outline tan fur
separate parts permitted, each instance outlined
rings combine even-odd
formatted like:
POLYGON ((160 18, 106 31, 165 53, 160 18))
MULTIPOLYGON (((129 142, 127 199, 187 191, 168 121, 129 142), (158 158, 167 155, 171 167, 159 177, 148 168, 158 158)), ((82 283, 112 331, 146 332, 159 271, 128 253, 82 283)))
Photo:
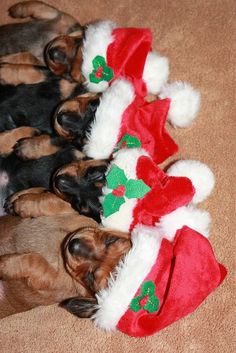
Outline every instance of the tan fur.
POLYGON ((0 133, 0 153, 1 155, 5 155, 10 154, 13 150, 13 148, 17 142, 19 140, 23 138, 31 137, 40 132, 39 131, 39 130, 35 128, 29 127, 21 127, 11 130, 0 133))
POLYGON ((74 138, 74 134, 70 131, 65 130, 58 122, 57 118, 61 113, 66 112, 74 112, 78 114, 78 119, 82 119, 82 117, 80 117, 80 114, 84 114, 86 110, 88 104, 92 101, 97 99, 101 96, 100 95, 96 93, 84 93, 72 99, 66 101, 61 104, 56 111, 54 121, 54 128, 58 135, 66 139, 70 140, 74 138))
POLYGON ((91 293, 82 285, 72 279, 65 269, 63 257, 61 253, 61 246, 63 241, 67 234, 81 227, 88 226, 97 227, 96 222, 91 219, 75 214, 69 217, 65 216, 44 217, 33 219, 22 220, 18 217, 6 216, 0 218, 0 276, 3 280, 3 289, 4 293, 3 297, 0 301, 0 305, 6 308, 5 312, 1 311, 1 315, 4 316, 20 311, 24 311, 39 305, 46 305, 58 302, 75 295, 86 297, 91 297, 91 293))
POLYGON ((34 84, 42 82, 45 80, 45 74, 36 67, 33 66, 28 64, 1 64, 0 69, 0 82, 4 84, 18 85, 21 84, 34 84))
POLYGON ((19 215, 22 218, 38 217, 43 216, 71 214, 76 214, 77 212, 71 207, 70 203, 63 200, 63 199, 41 187, 32 188, 17 192, 10 197, 8 201, 9 209, 8 207, 8 212, 19 215))
POLYGON ((0 218, 0 276, 3 291, 0 301, 1 309, 0 318, 18 312, 28 310, 39 305, 47 305, 60 302, 70 297, 90 298, 94 297, 95 292, 105 287, 110 273, 121 259, 129 250, 131 245, 129 234, 110 230, 99 229, 97 223, 91 219, 74 213, 70 217, 57 215, 52 217, 42 217, 31 219, 22 219, 11 216, 4 216, 0 218), (82 246, 88 250, 84 253, 71 254, 69 249, 72 239, 80 240, 82 246), (88 278, 91 273, 93 274, 92 280, 88 278))
POLYGON ((31 138, 28 138, 18 142, 17 147, 17 154, 23 159, 36 159, 53 154, 60 150, 61 148, 62 147, 51 144, 51 138, 49 135, 43 134, 39 136, 35 136, 31 138))

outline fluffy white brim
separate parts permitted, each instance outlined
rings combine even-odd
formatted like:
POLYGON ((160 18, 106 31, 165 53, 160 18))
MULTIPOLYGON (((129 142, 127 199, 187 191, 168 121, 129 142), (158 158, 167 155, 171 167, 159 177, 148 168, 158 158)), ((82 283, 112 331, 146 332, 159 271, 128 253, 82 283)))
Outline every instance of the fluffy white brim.
POLYGON ((98 305, 98 309, 93 318, 97 326, 106 330, 114 330, 120 319, 125 313, 128 308, 131 301, 135 295, 138 289, 150 271, 156 260, 160 247, 162 239, 158 232, 157 228, 153 227, 138 226, 132 233, 132 247, 130 251, 116 269, 114 275, 109 279, 108 287, 97 294, 98 305))
POLYGON ((93 92, 102 92, 106 90, 108 86, 108 82, 102 81, 98 83, 94 83, 89 81, 89 75, 93 70, 93 66, 92 62, 95 57, 99 55, 106 59, 107 55, 107 49, 109 45, 113 40, 112 31, 116 26, 113 22, 109 21, 100 21, 95 23, 88 26, 85 32, 85 38, 83 44, 83 54, 82 73, 86 80, 86 84, 88 91, 93 92))
POLYGON ((97 159, 109 158, 113 151, 118 141, 117 142, 123 114, 126 109, 134 99, 134 90, 132 85, 127 80, 116 80, 106 91, 101 98, 99 106, 96 112, 95 122, 93 122, 87 144, 84 147, 84 152, 90 157, 97 159))

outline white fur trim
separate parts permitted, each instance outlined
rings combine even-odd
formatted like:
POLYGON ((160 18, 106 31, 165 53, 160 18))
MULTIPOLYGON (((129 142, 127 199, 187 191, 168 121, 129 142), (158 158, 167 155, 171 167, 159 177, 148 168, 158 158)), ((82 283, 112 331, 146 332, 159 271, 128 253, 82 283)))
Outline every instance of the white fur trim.
POLYGON ((184 226, 188 226, 188 227, 193 229, 208 238, 209 236, 209 231, 211 220, 210 214, 206 211, 197 209, 191 206, 186 207, 181 207, 174 211, 160 218, 159 223, 156 224, 159 230, 169 241, 173 241, 176 234, 176 231, 180 229, 184 226))
POLYGON ((173 126, 178 127, 184 128, 190 125, 196 117, 200 106, 200 93, 191 86, 191 85, 184 82, 175 82, 170 84, 166 84, 162 89, 160 94, 160 98, 171 98, 171 103, 167 119, 173 126))
POLYGON ((116 146, 123 114, 126 109, 134 99, 134 90, 132 85, 127 80, 116 80, 101 97, 100 104, 97 109, 95 120, 92 125, 90 134, 88 137, 88 141, 84 148, 84 152, 90 157, 98 159, 105 158, 109 158, 112 153, 115 146, 116 146))
POLYGON ((209 167, 205 164, 199 161, 189 160, 180 160, 172 165, 167 171, 168 176, 184 176, 188 177, 191 181, 196 191, 192 201, 193 205, 194 204, 201 202, 207 198, 213 190, 215 183, 215 178, 213 173, 209 167))
MULTIPOLYGON (((137 199, 126 199, 126 203, 122 204, 118 212, 116 212, 106 218, 102 216, 102 223, 104 227, 116 229, 122 231, 129 231, 131 225, 133 220, 133 211, 137 203, 137 199)), ((115 158, 114 158, 110 167, 111 168, 114 164, 124 170, 124 172, 128 179, 137 179, 136 172, 136 168, 138 159, 143 155, 147 155, 145 151, 141 149, 137 148, 131 149, 122 149, 116 153, 115 158)), ((112 191, 106 187, 102 190, 104 195, 112 191)))
POLYGON ((125 313, 131 301, 135 295, 138 289, 150 271, 156 260, 160 247, 162 238, 155 227, 138 226, 132 233, 132 240, 133 246, 122 262, 119 263, 114 273, 109 280, 108 287, 97 294, 98 306, 98 310, 93 317, 97 326, 106 330, 114 330, 120 319, 125 313))
POLYGON ((86 84, 89 91, 94 92, 101 92, 105 91, 108 86, 108 82, 102 81, 97 84, 89 81, 89 75, 93 70, 92 60, 98 55, 103 56, 106 60, 107 54, 107 48, 113 40, 112 33, 113 29, 117 26, 113 22, 109 21, 101 21, 96 23, 95 23, 88 26, 85 33, 85 39, 83 45, 83 54, 82 73, 86 80, 86 84))
POLYGON ((154 52, 150 52, 147 56, 144 68, 143 77, 144 80, 147 86, 147 88, 148 92, 154 94, 158 94, 161 88, 167 81, 169 73, 169 63, 167 58, 161 56, 154 52))

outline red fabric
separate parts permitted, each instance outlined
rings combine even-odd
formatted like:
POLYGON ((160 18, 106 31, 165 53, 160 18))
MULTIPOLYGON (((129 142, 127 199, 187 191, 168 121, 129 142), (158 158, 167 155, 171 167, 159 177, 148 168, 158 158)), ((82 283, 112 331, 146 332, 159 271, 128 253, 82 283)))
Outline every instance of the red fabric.
MULTIPOLYGON (((157 312, 150 314, 146 311, 142 309, 137 313, 133 312, 129 308, 118 323, 117 328, 121 331, 131 336, 140 337, 153 334, 183 317, 194 311, 212 291, 218 287, 224 279, 227 273, 225 267, 216 261, 212 248, 208 240, 200 234, 186 226, 177 232, 174 244, 170 244, 167 240, 163 240, 156 263, 148 275, 145 280, 152 280, 156 286, 155 294, 160 299, 160 306, 157 312)), ((136 296, 140 294, 140 289, 136 292, 136 296)))
POLYGON ((159 220, 159 218, 175 210, 180 207, 188 204, 193 198, 195 190, 189 178, 183 177, 174 177, 166 175, 149 157, 143 156, 138 159, 136 170, 137 179, 142 179, 151 189, 142 199, 138 200, 133 212, 133 221, 130 227, 131 231, 136 224, 153 225, 159 220))
POLYGON ((141 143, 141 147, 145 149, 152 158, 157 164, 161 163, 169 157, 178 151, 178 147, 165 129, 165 124, 170 104, 170 99, 157 100, 149 103, 140 97, 136 97, 134 101, 130 104, 123 114, 118 140, 118 143, 125 134, 129 134, 138 138, 141 143))
POLYGON ((114 73, 114 79, 123 77, 132 82, 134 86, 136 94, 146 97, 147 91, 146 85, 142 78, 143 74, 143 71, 146 59, 148 53, 151 49, 152 41, 152 34, 149 29, 133 28, 118 28, 113 30, 112 34, 115 40, 108 46, 107 53, 107 65, 113 69, 114 73))

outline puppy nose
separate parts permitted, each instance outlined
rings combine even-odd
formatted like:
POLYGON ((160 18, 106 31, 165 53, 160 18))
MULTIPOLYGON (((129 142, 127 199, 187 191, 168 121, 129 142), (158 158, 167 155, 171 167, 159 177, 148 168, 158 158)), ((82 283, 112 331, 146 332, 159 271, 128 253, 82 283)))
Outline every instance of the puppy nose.
POLYGON ((59 125, 63 126, 67 121, 68 116, 67 115, 65 112, 62 112, 58 114, 57 117, 57 121, 59 125))
POLYGON ((81 243, 79 239, 77 238, 75 238, 71 240, 68 245, 68 251, 69 251, 71 255, 78 255, 80 253, 81 247, 81 243))
POLYGON ((49 49, 48 52, 49 57, 53 62, 58 63, 65 63, 66 59, 66 54, 58 48, 57 47, 53 47, 49 49))

